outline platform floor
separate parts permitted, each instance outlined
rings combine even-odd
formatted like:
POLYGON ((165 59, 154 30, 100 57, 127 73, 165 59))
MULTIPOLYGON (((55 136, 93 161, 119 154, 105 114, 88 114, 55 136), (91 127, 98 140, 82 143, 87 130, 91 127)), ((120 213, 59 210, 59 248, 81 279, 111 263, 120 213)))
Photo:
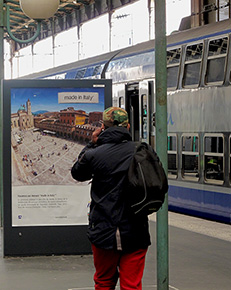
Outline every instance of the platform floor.
MULTIPOLYGON (((178 214, 174 213, 169 213, 169 277, 170 275, 169 289, 176 290, 231 290, 231 226, 178 214)), ((80 256, 64 256, 3 258, 1 253, 0 260, 0 290, 94 290, 93 276, 94 271, 92 255, 80 256)), ((152 237, 152 245, 149 249, 146 261, 146 265, 143 280, 143 290, 150 290, 157 289, 156 282, 156 245, 155 234, 156 228, 155 215, 152 215, 150 223, 150 229, 152 237)), ((1 237, 0 245, 2 249, 2 239, 1 237)))

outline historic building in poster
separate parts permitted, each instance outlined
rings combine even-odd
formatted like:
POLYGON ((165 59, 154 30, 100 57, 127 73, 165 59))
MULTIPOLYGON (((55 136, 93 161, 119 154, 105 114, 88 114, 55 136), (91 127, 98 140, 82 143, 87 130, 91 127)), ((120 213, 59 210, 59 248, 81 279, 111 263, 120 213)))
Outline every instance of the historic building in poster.
POLYGON ((11 127, 14 128, 18 128, 21 130, 26 130, 26 129, 34 127, 34 117, 31 110, 31 103, 29 99, 28 100, 26 103, 26 107, 25 105, 21 105, 17 112, 18 113, 12 113, 11 116, 11 127))
POLYGON ((62 124, 77 125, 83 125, 88 123, 88 115, 85 111, 81 110, 74 110, 74 108, 73 107, 69 107, 66 109, 64 109, 60 111, 60 121, 62 124))
POLYGON ((88 114, 82 110, 76 110, 72 107, 68 107, 67 109, 60 110, 60 112, 49 112, 49 116, 45 113, 34 117, 34 126, 39 129, 48 132, 46 133, 54 134, 61 137, 68 138, 81 142, 86 142, 90 141, 92 134, 97 127, 101 126, 101 122, 103 113, 101 112, 91 112, 88 114))

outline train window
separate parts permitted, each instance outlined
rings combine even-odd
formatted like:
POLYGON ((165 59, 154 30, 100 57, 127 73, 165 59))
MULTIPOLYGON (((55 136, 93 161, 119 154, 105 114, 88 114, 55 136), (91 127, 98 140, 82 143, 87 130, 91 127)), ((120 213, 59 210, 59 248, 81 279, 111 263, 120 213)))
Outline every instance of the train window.
POLYGON ((85 75, 84 73, 84 77, 89 77, 93 76, 94 68, 95 67, 88 67, 86 70, 85 75))
POLYGON ((167 51, 167 65, 175 64, 179 64, 180 60, 181 52, 181 48, 177 48, 177 49, 167 51))
POLYGON ((229 137, 229 181, 231 185, 231 134, 229 137))
POLYGON ((144 94, 141 96, 141 100, 142 116, 142 120, 141 118, 142 126, 142 139, 145 139, 147 142, 147 96, 148 95, 144 94))
POLYGON ((222 134, 206 134, 204 138, 204 173, 205 181, 209 183, 223 184, 224 178, 224 138, 222 134))
POLYGON ((181 55, 181 48, 177 48, 177 49, 167 51, 167 87, 170 88, 176 88, 177 86, 178 75, 180 59, 181 55))
POLYGON ((228 37, 223 37, 225 38, 212 40, 209 43, 208 56, 207 65, 206 76, 205 80, 206 84, 212 83, 223 82, 224 80, 225 67, 225 63, 227 51, 228 37))
MULTIPOLYGON (((75 79, 76 77, 77 70, 72 70, 70 71, 69 71, 65 74, 64 79, 75 79)), ((59 73, 58 75, 55 75, 55 79, 63 79, 59 77, 59 73)))
POLYGON ((152 51, 150 52, 146 52, 139 55, 137 55, 129 57, 130 64, 129 67, 133 67, 142 66, 145 64, 150 64, 154 66, 154 52, 152 51))
POLYGON ((122 96, 120 97, 119 98, 119 107, 125 109, 124 101, 124 97, 122 96))
POLYGON ((214 56, 223 55, 221 54, 226 54, 227 50, 228 37, 227 39, 227 37, 223 37, 225 38, 212 40, 209 43, 209 48, 208 55, 209 57, 214 56))
POLYGON ((75 78, 75 79, 79 79, 83 78, 87 69, 88 68, 85 68, 77 70, 77 72, 75 78))
POLYGON ((171 178, 177 178, 177 138, 175 134, 169 134, 168 137, 168 177, 171 178))
POLYGON ((231 135, 229 138, 229 180, 231 184, 231 135))
POLYGON ((153 51, 149 51, 151 52, 146 52, 141 54, 133 55, 129 57, 126 57, 118 59, 111 61, 108 67, 107 72, 109 72, 124 69, 129 68, 142 66, 145 64, 152 64, 150 65, 154 66, 154 60, 155 56, 153 51))
POLYGON ((186 51, 185 64, 184 69, 183 86, 195 86, 199 85, 200 72, 201 64, 203 49, 203 43, 200 43, 188 46, 187 45, 186 51))
POLYGON ((172 66, 167 68, 167 88, 174 88, 174 90, 177 86, 177 84, 178 76, 179 66, 172 66))
POLYGON ((104 65, 98 65, 94 67, 93 76, 97 76, 98 75, 102 72, 103 66, 104 65))
POLYGON ((186 51, 186 61, 190 61, 201 60, 202 56, 203 48, 203 43, 200 43, 196 44, 187 46, 186 51))
POLYGON ((182 172, 182 176, 183 178, 192 180, 197 181, 199 180, 199 138, 197 134, 183 134, 182 139, 181 149, 182 153, 182 164, 181 168, 182 172))
POLYGON ((229 0, 219 0, 218 11, 219 21, 226 20, 224 19, 229 19, 230 17, 230 5, 229 0))

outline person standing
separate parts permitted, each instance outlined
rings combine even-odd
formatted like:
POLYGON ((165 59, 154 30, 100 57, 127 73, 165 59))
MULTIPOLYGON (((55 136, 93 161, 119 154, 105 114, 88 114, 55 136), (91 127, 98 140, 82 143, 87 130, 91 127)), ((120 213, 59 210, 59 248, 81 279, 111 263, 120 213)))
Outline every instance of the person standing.
POLYGON ((135 145, 129 132, 130 125, 128 122, 128 115, 126 111, 121 108, 115 107, 109 107, 103 113, 103 122, 102 127, 95 130, 92 135, 92 139, 82 151, 79 156, 77 161, 73 166, 71 171, 72 177, 78 181, 92 180, 91 191, 91 201, 89 217, 88 236, 92 246, 95 270, 94 278, 96 290, 114 290, 119 279, 121 290, 136 289, 142 289, 142 279, 145 263, 145 258, 149 244, 151 244, 149 231, 148 216, 136 217, 130 212, 126 197, 126 177, 130 162, 134 153, 135 145))

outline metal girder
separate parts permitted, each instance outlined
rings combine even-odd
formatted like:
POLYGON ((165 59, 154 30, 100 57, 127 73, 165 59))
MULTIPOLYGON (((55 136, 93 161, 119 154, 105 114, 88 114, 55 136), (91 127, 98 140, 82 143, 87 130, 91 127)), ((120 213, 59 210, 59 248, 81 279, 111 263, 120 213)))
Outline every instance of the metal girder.
MULTIPOLYGON (((41 32, 39 39, 42 39, 51 35, 81 24, 89 20, 101 15, 105 13, 109 13, 118 8, 124 5, 130 4, 138 0, 60 0, 60 4, 58 10, 52 18, 48 19, 42 21, 42 31, 46 31, 45 34, 41 32), (46 26, 54 28, 48 32, 46 26)), ((19 0, 5 0, 5 2, 10 8, 10 26, 12 31, 17 38, 22 39, 28 39, 33 32, 36 26, 36 21, 27 17, 22 11, 20 7, 19 0), (27 30, 28 26, 30 28, 27 30)), ((16 50, 28 44, 23 44, 15 43, 15 48, 16 50)), ((6 32, 5 34, 5 38, 9 38, 6 32)))

